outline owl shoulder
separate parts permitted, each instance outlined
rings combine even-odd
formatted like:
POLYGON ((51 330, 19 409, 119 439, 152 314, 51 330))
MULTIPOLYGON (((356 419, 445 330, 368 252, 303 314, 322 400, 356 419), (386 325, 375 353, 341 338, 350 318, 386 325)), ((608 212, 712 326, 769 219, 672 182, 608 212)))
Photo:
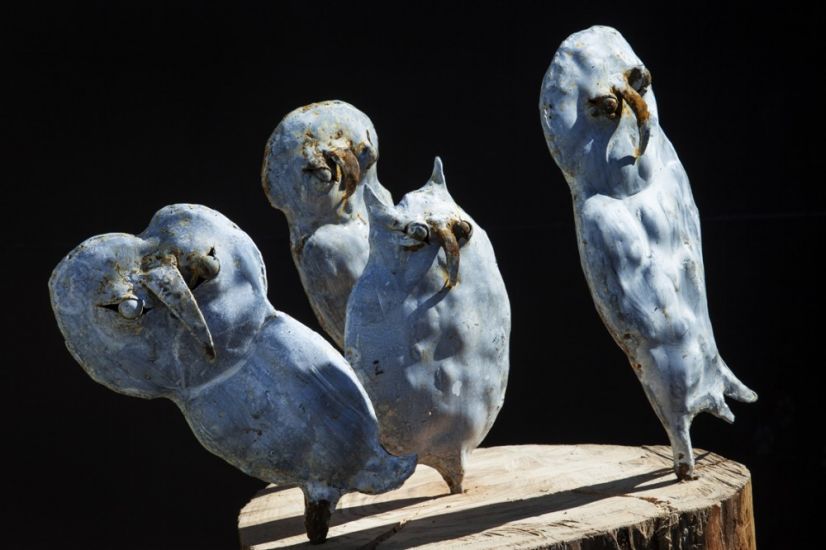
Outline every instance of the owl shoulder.
POLYGON ((322 226, 304 240, 300 255, 301 264, 305 268, 322 268, 324 272, 344 272, 359 273, 363 268, 369 253, 366 235, 367 230, 359 225, 350 223, 342 225, 332 224, 322 226))

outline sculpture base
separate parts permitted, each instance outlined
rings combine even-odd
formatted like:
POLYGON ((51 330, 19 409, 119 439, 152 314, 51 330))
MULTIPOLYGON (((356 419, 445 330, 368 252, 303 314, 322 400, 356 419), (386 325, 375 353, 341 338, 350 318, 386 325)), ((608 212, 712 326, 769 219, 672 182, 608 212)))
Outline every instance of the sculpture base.
MULTIPOLYGON (((595 445, 526 445, 477 449, 469 456, 463 494, 452 495, 436 471, 421 464, 402 488, 376 497, 355 493, 344 495, 333 515, 327 541, 321 548, 518 548, 522 549, 663 548, 755 549, 750 473, 744 466, 715 454, 697 450, 696 481, 678 482, 673 472, 670 448, 662 446, 630 447, 595 445)), ((253 550, 280 548, 305 543, 303 493, 298 489, 271 486, 263 490, 240 512, 239 527, 242 548, 253 550)))

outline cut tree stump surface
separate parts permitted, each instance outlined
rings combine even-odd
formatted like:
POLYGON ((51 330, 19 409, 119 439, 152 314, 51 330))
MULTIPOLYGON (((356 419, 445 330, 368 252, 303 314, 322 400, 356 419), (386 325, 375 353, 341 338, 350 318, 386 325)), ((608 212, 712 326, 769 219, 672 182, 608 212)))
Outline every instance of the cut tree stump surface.
MULTIPOLYGON (((470 456, 462 494, 451 495, 436 471, 422 464, 400 489, 376 496, 353 493, 344 496, 333 514, 327 542, 320 549, 351 548, 576 549, 607 548, 630 549, 656 548, 729 550, 755 548, 750 473, 744 466, 715 454, 697 450, 697 480, 679 483, 673 474, 670 448, 661 446, 631 447, 596 445, 526 445, 476 449, 470 456)), ((270 486, 258 493, 240 512, 239 527, 242 548, 258 550, 308 545, 303 526, 304 497, 298 488, 270 486)))

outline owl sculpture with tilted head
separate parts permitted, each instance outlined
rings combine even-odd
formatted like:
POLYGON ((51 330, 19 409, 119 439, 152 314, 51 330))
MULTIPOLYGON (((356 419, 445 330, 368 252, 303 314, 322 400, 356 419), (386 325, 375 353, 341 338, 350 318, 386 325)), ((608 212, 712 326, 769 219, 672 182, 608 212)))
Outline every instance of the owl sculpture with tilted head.
POLYGON ((596 308, 611 335, 627 357, 672 445, 674 469, 680 480, 693 478, 695 462, 689 430, 695 415, 706 411, 731 423, 735 418, 724 398, 748 402, 756 400, 756 394, 736 378, 719 353, 711 325, 706 296, 699 217, 686 172, 661 127, 650 72, 616 29, 597 25, 568 37, 556 52, 542 82, 539 109, 546 142, 571 191, 581 263, 596 308))
POLYGON ((375 410, 346 360, 323 337, 272 306, 268 300, 265 268, 260 252, 248 235, 219 212, 200 205, 177 204, 160 209, 142 234, 110 233, 90 238, 71 251, 54 270, 49 283, 53 311, 70 353, 93 379, 119 393, 142 398, 168 398, 178 406, 201 445, 249 475, 276 484, 298 484, 305 494, 305 525, 311 542, 324 542, 330 517, 340 497, 351 490, 377 494, 400 486, 415 468, 415 456, 394 457, 381 447, 375 410))

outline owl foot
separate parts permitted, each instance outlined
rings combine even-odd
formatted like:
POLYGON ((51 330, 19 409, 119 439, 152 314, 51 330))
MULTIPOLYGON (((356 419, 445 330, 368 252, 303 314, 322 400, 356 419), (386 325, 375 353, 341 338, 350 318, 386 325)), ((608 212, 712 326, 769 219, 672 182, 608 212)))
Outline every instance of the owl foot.
POLYGON ((668 433, 672 448, 674 469, 677 478, 681 481, 685 481, 697 479, 694 469, 694 458, 689 431, 690 426, 690 422, 684 418, 680 418, 674 424, 667 428, 668 433))
POLYGON ((305 496, 305 509, 304 522, 307 535, 311 544, 320 544, 325 542, 329 527, 329 522, 331 514, 331 502, 324 500, 310 501, 305 496))
POLYGON ((698 478, 694 471, 693 464, 693 459, 689 462, 675 462, 675 473, 679 481, 686 481, 693 480, 698 478))
POLYGON ((451 494, 458 494, 463 492, 463 488, 462 484, 464 476, 464 459, 460 456, 455 458, 441 458, 427 462, 426 464, 434 468, 441 475, 448 486, 451 494))

